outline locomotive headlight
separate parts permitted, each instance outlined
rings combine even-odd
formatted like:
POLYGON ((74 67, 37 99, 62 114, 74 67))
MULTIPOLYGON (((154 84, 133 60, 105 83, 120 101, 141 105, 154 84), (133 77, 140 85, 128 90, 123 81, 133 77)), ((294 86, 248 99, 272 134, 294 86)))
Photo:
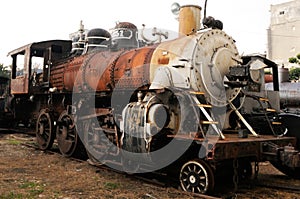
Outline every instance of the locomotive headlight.
POLYGON ((155 104, 151 106, 148 112, 148 122, 150 122, 151 126, 155 126, 157 128, 158 132, 163 128, 168 125, 169 121, 169 115, 167 110, 165 106, 161 104, 155 104))

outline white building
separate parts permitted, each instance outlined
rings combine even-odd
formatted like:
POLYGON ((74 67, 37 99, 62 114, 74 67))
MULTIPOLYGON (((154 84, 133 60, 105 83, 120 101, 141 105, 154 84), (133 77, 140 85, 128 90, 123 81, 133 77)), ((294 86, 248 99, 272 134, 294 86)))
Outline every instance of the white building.
POLYGON ((275 5, 271 5, 271 10, 270 8, 271 16, 271 21, 270 26, 268 30, 268 58, 274 61, 281 66, 282 64, 286 67, 290 67, 293 65, 288 62, 289 57, 294 57, 300 53, 300 0, 294 0, 288 2, 275 5))

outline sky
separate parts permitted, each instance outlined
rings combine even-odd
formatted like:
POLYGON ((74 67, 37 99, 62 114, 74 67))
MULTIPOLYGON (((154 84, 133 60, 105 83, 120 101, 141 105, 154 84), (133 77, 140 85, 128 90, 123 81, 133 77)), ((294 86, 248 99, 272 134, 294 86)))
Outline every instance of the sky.
MULTIPOLYGON (((107 30, 114 27, 117 21, 127 21, 133 23, 140 29, 144 23, 148 29, 155 27, 173 32, 178 32, 178 23, 171 11, 171 6, 175 1, 181 5, 185 5, 189 4, 198 5, 204 8, 204 0, 151 0, 147 1, 127 0, 110 0, 106 1, 100 0, 86 0, 82 1, 54 0, 49 1, 33 0, 8 0, 10 1, 0 1, 0 62, 7 66, 11 64, 11 58, 7 56, 8 52, 25 45, 34 42, 56 39, 69 39, 69 34, 78 30, 81 19, 86 29, 99 28, 103 28, 107 30)), ((267 31, 270 21, 270 5, 290 1, 288 0, 208 0, 207 5, 207 16, 211 16, 222 21, 224 28, 223 30, 235 40, 240 54, 259 53, 265 53, 267 48, 267 31)))

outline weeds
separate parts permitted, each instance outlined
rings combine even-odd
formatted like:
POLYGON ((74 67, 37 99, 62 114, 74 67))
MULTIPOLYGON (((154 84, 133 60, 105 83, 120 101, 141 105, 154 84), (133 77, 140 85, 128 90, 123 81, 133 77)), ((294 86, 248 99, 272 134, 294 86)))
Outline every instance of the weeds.
POLYGON ((104 187, 107 189, 115 189, 119 188, 119 185, 117 183, 107 182, 105 184, 104 182, 104 187))
POLYGON ((9 139, 11 140, 8 140, 8 144, 13 145, 19 145, 23 142, 13 139, 9 139))
POLYGON ((23 184, 19 185, 19 188, 24 189, 29 189, 27 190, 26 190, 28 194, 26 197, 29 198, 31 198, 36 196, 44 192, 43 188, 41 188, 39 184, 34 182, 24 182, 23 184))

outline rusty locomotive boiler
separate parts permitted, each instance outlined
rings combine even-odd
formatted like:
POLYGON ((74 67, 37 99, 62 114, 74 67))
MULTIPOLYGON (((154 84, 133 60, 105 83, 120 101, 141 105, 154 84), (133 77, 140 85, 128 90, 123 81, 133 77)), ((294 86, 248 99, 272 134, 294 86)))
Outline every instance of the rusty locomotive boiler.
MULTIPOLYGON (((300 177, 300 157, 295 137, 286 137, 287 129, 281 122, 278 114, 278 81, 271 92, 264 89, 264 69, 270 67, 276 72, 277 66, 271 61, 259 56, 241 57, 232 38, 223 31, 221 22, 212 18, 205 18, 204 23, 200 23, 201 7, 192 5, 179 7, 179 36, 174 39, 156 43, 143 39, 139 39, 137 27, 131 23, 125 22, 118 23, 110 32, 103 29, 93 29, 87 32, 81 27, 71 40, 54 40, 32 43, 8 53, 13 58, 10 99, 6 105, 14 117, 15 125, 35 129, 38 146, 44 150, 51 148, 55 139, 61 153, 66 156, 87 156, 94 164, 103 164, 132 173, 157 171, 166 173, 170 176, 176 177, 183 190, 198 193, 210 193, 214 188, 215 176, 224 173, 234 173, 235 184, 241 178, 249 178, 252 174, 251 162, 270 161, 288 175, 300 177)), ((258 173, 258 163, 254 170, 258 173)))

